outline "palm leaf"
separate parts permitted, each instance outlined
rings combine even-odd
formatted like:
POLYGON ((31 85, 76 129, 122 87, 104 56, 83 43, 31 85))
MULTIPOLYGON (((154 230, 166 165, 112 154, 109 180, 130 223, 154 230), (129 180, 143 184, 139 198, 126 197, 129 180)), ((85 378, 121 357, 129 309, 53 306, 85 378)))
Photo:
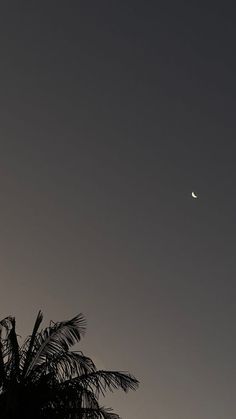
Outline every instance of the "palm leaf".
POLYGON ((61 382, 74 377, 80 376, 85 374, 89 374, 97 370, 94 364, 91 359, 78 352, 73 352, 65 351, 58 355, 59 356, 53 357, 48 359, 48 365, 49 363, 48 370, 53 369, 53 370, 58 381, 61 382))
POLYGON ((4 363, 4 354, 3 350, 2 333, 2 327, 0 324, 0 387, 5 384, 6 380, 6 375, 4 363))
POLYGON ((58 386, 55 392, 55 396, 51 395, 48 404, 45 405, 45 409, 50 413, 52 409, 59 415, 64 414, 64 418, 68 417, 72 417, 77 414, 79 418, 82 410, 83 409, 87 409, 91 411, 99 411, 99 406, 98 401, 93 393, 86 389, 81 387, 71 387, 68 383, 65 386, 63 383, 59 386, 58 386))
POLYGON ((81 401, 81 405, 80 409, 82 413, 84 418, 87 419, 90 413, 91 417, 91 418, 95 418, 114 419, 120 419, 119 415, 115 414, 112 409, 103 407, 100 406, 93 392, 86 389, 84 389, 82 393, 81 401))
POLYGON ((69 350, 70 346, 74 345, 76 342, 80 341, 81 337, 85 332, 85 319, 81 313, 70 320, 56 323, 52 326, 50 326, 37 335, 37 343, 35 341, 33 358, 29 365, 25 374, 25 376, 28 376, 34 368, 34 367, 43 363, 47 357, 50 357, 60 352, 69 350))
POLYGON ((15 318, 12 318, 11 323, 12 323, 12 327, 9 333, 8 337, 11 353, 10 358, 11 356, 11 376, 13 377, 17 377, 19 373, 20 358, 19 353, 19 347, 16 333, 15 328, 15 318))
POLYGON ((138 387, 139 383, 137 379, 131 375, 125 372, 97 370, 97 371, 87 374, 85 374, 79 377, 72 379, 71 382, 74 386, 78 384, 90 389, 96 392, 97 395, 101 393, 104 397, 106 391, 108 390, 112 391, 116 389, 121 389, 126 392, 131 389, 135 391, 138 387))
MULTIPOLYGON (((69 380, 76 377, 96 371, 96 367, 91 359, 85 356, 84 356, 82 352, 62 351, 62 352, 53 356, 49 357, 41 364, 35 366, 33 375, 36 382, 42 374, 51 374, 51 377, 59 383, 69 380)), ((31 375, 31 379, 33 378, 31 375)))
POLYGON ((112 409, 103 407, 100 407, 100 411, 102 418, 107 419, 121 419, 121 417, 117 414, 114 413, 112 409))
POLYGON ((43 318, 43 315, 41 311, 39 311, 34 326, 32 334, 29 339, 27 343, 28 349, 25 353, 25 357, 23 369, 22 374, 24 376, 28 368, 32 358, 32 353, 35 342, 36 337, 39 327, 42 322, 43 318))
POLYGON ((81 416, 72 416, 73 419, 76 418, 81 417, 81 419, 121 419, 121 417, 113 412, 112 409, 99 406, 97 409, 83 408, 81 408, 80 415, 81 416))

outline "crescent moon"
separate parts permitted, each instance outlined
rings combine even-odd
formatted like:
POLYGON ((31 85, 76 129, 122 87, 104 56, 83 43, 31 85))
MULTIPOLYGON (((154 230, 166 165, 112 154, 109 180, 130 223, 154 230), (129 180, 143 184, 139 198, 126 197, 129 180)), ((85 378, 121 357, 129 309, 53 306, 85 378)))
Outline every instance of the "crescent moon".
POLYGON ((192 192, 191 194, 194 199, 197 199, 199 197, 194 193, 196 192, 192 192))

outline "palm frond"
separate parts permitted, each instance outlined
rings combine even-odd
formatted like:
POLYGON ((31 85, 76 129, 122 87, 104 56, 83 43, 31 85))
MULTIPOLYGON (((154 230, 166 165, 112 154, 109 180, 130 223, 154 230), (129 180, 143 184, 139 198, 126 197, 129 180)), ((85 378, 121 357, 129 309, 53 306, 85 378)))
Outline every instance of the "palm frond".
POLYGON ((71 378, 76 377, 96 371, 96 368, 94 364, 91 359, 85 356, 82 353, 65 351, 58 355, 60 356, 53 357, 48 359, 48 369, 50 370, 52 369, 58 381, 61 382, 71 378))
POLYGON ((96 371, 96 367, 92 360, 88 357, 84 356, 82 352, 66 351, 61 351, 61 353, 50 356, 42 363, 36 366, 35 366, 32 379, 36 381, 43 375, 47 374, 51 374, 52 379, 56 380, 59 384, 67 380, 71 380, 72 378, 76 377, 96 371))
POLYGON ((121 419, 121 417, 117 414, 115 414, 111 408, 100 407, 100 412, 103 418, 106 419, 121 419))
POLYGON ((11 353, 10 352, 11 366, 11 376, 13 377, 17 377, 19 373, 20 358, 19 353, 19 346, 16 333, 15 326, 15 318, 12 318, 11 324, 12 322, 12 327, 8 335, 9 345, 11 353))
POLYGON ((112 409, 99 406, 97 409, 82 408, 80 414, 82 416, 71 416, 74 418, 81 417, 81 419, 121 419, 121 417, 117 414, 114 413, 112 409))
POLYGON ((51 411, 57 412, 58 415, 64 414, 63 418, 82 417, 81 413, 83 409, 87 409, 91 412, 96 412, 100 409, 98 401, 93 393, 88 390, 84 388, 74 387, 69 386, 71 385, 64 385, 63 383, 59 386, 58 386, 54 394, 52 393, 48 401, 45 405, 45 410, 49 412, 48 416, 51 417, 50 415, 51 411))
POLYGON ((96 392, 96 394, 101 394, 104 396, 106 391, 108 390, 112 391, 116 389, 122 389, 125 393, 129 390, 135 390, 138 388, 139 382, 137 379, 128 373, 124 372, 115 371, 111 371, 97 370, 97 371, 87 374, 81 376, 70 381, 75 385, 78 384, 86 387, 96 392))
POLYGON ((63 351, 69 350, 70 346, 74 345, 76 342, 80 341, 81 337, 85 332, 85 319, 81 313, 70 320, 53 324, 53 326, 50 326, 37 335, 37 340, 35 340, 33 358, 30 363, 24 376, 28 376, 35 366, 39 365, 44 362, 47 357, 50 357, 63 351))
POLYGON ((106 408, 99 405, 98 401, 93 392, 88 390, 89 389, 84 389, 82 393, 81 402, 81 406, 80 408, 84 418, 89 418, 88 414, 90 413, 91 414, 91 418, 96 417, 106 419, 120 419, 119 415, 115 414, 111 408, 106 408))
POLYGON ((13 378, 18 376, 19 372, 20 359, 19 348, 15 327, 15 317, 9 316, 0 321, 0 359, 1 379, 0 377, 1 384, 6 383, 7 379, 11 376, 13 378))
POLYGON ((39 311, 34 326, 32 334, 27 341, 27 345, 28 347, 27 351, 23 352, 24 356, 24 362, 22 374, 24 376, 28 368, 32 358, 32 353, 36 338, 38 330, 43 319, 43 315, 41 311, 39 311))
POLYGON ((0 388, 5 384, 6 380, 6 374, 4 362, 4 353, 2 339, 2 327, 0 324, 0 388))
POLYGON ((45 417, 47 417, 47 411, 51 418, 74 419, 122 419, 119 415, 114 413, 112 409, 97 405, 96 407, 78 407, 74 405, 69 405, 67 406, 63 405, 59 405, 51 404, 44 409, 45 417))

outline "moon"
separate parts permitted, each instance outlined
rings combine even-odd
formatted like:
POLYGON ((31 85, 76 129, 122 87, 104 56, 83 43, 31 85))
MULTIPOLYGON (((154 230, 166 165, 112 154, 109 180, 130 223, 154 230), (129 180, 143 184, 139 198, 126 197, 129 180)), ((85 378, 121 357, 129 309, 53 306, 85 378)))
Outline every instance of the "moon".
POLYGON ((198 197, 195 192, 192 192, 191 194, 194 199, 197 199, 198 197))

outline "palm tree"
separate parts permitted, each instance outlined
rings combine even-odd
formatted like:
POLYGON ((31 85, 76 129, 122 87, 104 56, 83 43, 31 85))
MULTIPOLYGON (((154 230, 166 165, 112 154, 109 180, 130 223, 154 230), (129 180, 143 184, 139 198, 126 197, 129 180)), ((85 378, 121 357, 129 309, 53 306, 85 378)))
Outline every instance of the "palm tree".
POLYGON ((120 417, 111 410, 99 405, 99 395, 104 395, 107 390, 121 389, 126 392, 130 389, 135 390, 138 386, 138 379, 125 372, 98 370, 92 360, 79 351, 71 351, 70 347, 80 341, 85 332, 86 326, 84 316, 80 314, 68 321, 56 322, 50 322, 48 327, 39 331, 43 318, 42 312, 39 311, 31 334, 20 348, 15 327, 15 318, 9 316, 0 321, 0 413, 1 419, 47 419, 116 419, 120 417))

